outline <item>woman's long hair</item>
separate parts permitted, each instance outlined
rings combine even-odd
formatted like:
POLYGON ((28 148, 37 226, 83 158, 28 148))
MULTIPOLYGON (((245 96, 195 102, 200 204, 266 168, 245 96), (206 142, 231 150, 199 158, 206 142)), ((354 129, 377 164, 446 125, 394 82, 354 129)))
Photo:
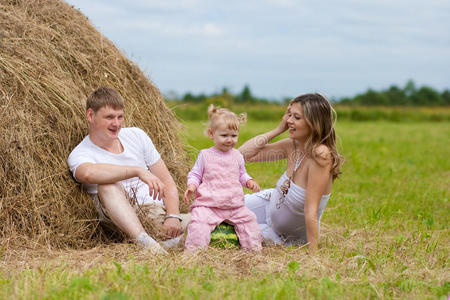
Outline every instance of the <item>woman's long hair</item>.
POLYGON ((311 134, 307 139, 304 146, 305 146, 306 155, 317 161, 317 157, 315 149, 322 144, 328 147, 331 153, 332 163, 331 172, 333 179, 336 179, 340 173, 340 168, 343 162, 343 157, 338 152, 336 144, 336 134, 334 129, 334 125, 336 118, 336 113, 329 102, 326 97, 318 93, 312 94, 305 94, 297 97, 292 100, 289 105, 300 103, 302 107, 305 119, 311 130, 311 134))

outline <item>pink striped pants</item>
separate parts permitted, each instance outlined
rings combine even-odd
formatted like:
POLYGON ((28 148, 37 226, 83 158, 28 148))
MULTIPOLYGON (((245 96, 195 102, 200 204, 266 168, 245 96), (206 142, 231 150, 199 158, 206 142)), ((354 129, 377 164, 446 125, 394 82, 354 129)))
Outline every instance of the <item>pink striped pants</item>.
POLYGON ((261 235, 255 214, 245 206, 229 209, 223 209, 199 206, 191 208, 191 221, 189 225, 185 245, 185 249, 190 250, 195 250, 199 248, 204 248, 208 246, 210 242, 210 235, 211 233, 217 225, 224 221, 234 226, 237 235, 242 249, 258 251, 261 250, 261 235))

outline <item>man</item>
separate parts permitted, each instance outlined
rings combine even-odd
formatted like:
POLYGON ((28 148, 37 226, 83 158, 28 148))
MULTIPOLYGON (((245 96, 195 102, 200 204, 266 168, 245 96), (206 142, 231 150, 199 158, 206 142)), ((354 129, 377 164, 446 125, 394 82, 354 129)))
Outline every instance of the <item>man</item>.
POLYGON ((107 225, 113 225, 139 244, 157 254, 163 254, 167 253, 144 229, 136 213, 135 207, 130 203, 130 199, 141 206, 146 206, 151 213, 162 225, 162 230, 165 235, 176 239, 169 240, 167 244, 176 243, 187 226, 188 215, 179 215, 178 191, 173 179, 149 137, 139 128, 122 128, 124 102, 121 96, 116 90, 109 88, 99 88, 88 97, 86 105, 86 115, 89 126, 89 134, 70 154, 68 160, 69 167, 74 177, 92 197, 101 221, 107 225))

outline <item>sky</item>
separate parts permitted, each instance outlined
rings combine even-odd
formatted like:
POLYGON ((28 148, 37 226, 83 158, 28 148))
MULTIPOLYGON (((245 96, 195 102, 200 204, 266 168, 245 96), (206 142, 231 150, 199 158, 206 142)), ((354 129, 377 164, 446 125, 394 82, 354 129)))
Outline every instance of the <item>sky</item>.
POLYGON ((180 96, 187 92, 195 94, 220 92, 225 86, 234 94, 241 92, 245 85, 249 86, 253 95, 273 100, 296 96, 308 92, 320 92, 334 99, 354 96, 371 88, 377 90, 385 89, 394 84, 402 88, 410 78, 414 80, 417 86, 427 85, 439 91, 450 88, 450 0, 343 0, 339 1, 325 0, 320 1, 268 0, 228 1, 206 0, 168 0, 164 1, 148 0, 68 0, 67 2, 85 14, 96 28, 116 45, 124 54, 138 65, 150 79, 164 94, 175 93, 180 96))

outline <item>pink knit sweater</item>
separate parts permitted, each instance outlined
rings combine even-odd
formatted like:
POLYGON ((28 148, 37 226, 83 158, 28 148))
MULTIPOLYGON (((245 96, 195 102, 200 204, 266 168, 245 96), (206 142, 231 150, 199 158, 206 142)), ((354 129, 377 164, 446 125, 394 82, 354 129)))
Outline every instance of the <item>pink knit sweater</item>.
POLYGON ((191 207, 202 206, 224 209, 236 208, 244 205, 244 195, 242 186, 246 186, 246 182, 252 178, 246 173, 244 161, 241 153, 237 149, 232 149, 227 152, 222 152, 212 147, 211 148, 202 150, 193 168, 188 175, 188 184, 195 184, 197 188, 196 198, 191 207))

